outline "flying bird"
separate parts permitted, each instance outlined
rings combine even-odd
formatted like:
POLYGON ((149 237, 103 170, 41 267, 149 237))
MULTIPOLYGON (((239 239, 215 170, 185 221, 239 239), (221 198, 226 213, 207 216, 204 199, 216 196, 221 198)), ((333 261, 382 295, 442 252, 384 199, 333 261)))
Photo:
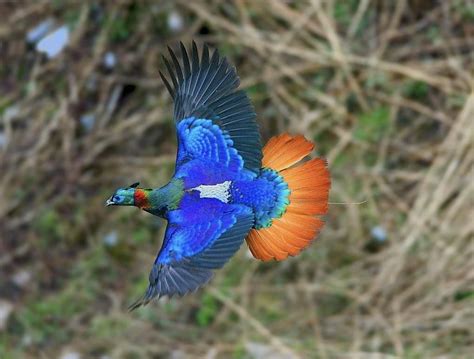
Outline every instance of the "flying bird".
POLYGON ((168 221, 162 246, 153 264, 149 277, 149 285, 143 297, 130 306, 134 309, 162 296, 184 295, 195 291, 210 280, 214 270, 221 268, 237 251, 245 239, 253 256, 262 261, 281 260, 298 254, 314 240, 324 223, 321 217, 327 213, 330 176, 325 159, 317 158, 302 162, 315 146, 301 135, 293 136, 285 133, 271 138, 263 148, 254 110, 246 93, 238 89, 239 78, 234 67, 215 50, 211 54, 208 46, 204 45, 200 54, 194 41, 189 52, 181 42, 181 59, 169 48, 169 59, 162 57, 169 75, 167 79, 160 70, 160 75, 174 102, 174 116, 178 144, 175 173, 167 185, 154 189, 140 188, 138 183, 119 189, 107 200, 106 205, 135 206, 168 221))

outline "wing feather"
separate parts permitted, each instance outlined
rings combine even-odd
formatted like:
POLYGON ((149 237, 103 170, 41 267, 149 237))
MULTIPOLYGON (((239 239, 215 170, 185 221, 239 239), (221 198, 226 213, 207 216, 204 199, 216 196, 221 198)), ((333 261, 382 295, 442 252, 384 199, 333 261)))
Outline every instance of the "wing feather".
POLYGON ((168 48, 171 60, 164 59, 165 66, 169 75, 170 81, 160 72, 165 85, 174 101, 174 116, 177 123, 190 118, 207 119, 218 125, 225 133, 229 134, 232 141, 232 145, 243 159, 244 167, 256 173, 261 167, 262 147, 255 113, 248 97, 243 91, 237 89, 240 82, 234 67, 229 64, 226 58, 220 56, 216 49, 210 56, 209 46, 204 45, 200 57, 197 45, 194 41, 189 52, 181 42, 180 44, 182 64, 178 59, 173 50, 168 48))
POLYGON ((165 296, 171 297, 175 295, 181 296, 195 291, 207 283, 212 277, 213 271, 222 267, 236 252, 240 247, 254 223, 254 217, 250 209, 244 206, 226 204, 214 199, 199 199, 191 197, 187 199, 199 205, 199 210, 194 209, 190 204, 184 211, 180 209, 176 216, 170 216, 163 245, 150 272, 149 279, 149 286, 143 297, 129 307, 131 311, 139 306, 145 305, 153 299, 165 296), (183 232, 190 237, 183 240, 183 232), (188 216, 187 211, 193 212, 194 216, 188 216), (220 212, 220 216, 215 215, 220 212))

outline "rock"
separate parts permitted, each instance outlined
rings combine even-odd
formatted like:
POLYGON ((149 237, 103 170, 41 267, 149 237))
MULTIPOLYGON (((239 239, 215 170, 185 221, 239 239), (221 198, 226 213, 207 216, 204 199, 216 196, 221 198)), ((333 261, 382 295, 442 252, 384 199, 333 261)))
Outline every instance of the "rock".
POLYGON ((252 358, 259 359, 269 358, 278 359, 290 359, 293 357, 286 354, 282 354, 273 347, 268 345, 254 342, 247 342, 245 345, 245 349, 252 358))
POLYGON ((80 117, 80 122, 83 127, 87 132, 91 131, 94 126, 96 119, 95 115, 93 114, 85 114, 80 117))
POLYGON ((43 38, 38 42, 35 49, 39 52, 45 53, 49 59, 56 57, 64 48, 67 44, 69 40, 70 32, 68 27, 65 25, 60 27, 43 38))
POLYGON ((116 55, 112 52, 108 51, 104 56, 103 61, 104 66, 108 69, 111 69, 115 67, 117 63, 117 59, 116 55))
POLYGON ((176 11, 173 11, 169 13, 167 21, 169 29, 174 32, 178 32, 183 29, 183 27, 184 23, 183 18, 180 13, 176 11))
POLYGON ((7 137, 5 133, 4 132, 0 132, 0 149, 4 148, 5 147, 6 147, 8 140, 7 142, 7 137))
POLYGON ((31 272, 25 270, 21 270, 12 275, 12 279, 13 283, 19 287, 22 288, 26 287, 30 282, 32 277, 31 272))
POLYGON ((60 359, 81 359, 81 357, 80 353, 73 351, 68 350, 68 351, 63 352, 59 358, 60 359))
POLYGON ((379 242, 385 242, 387 239, 387 234, 385 229, 381 226, 376 226, 371 229, 371 235, 373 239, 379 242))
POLYGON ((26 41, 30 44, 34 44, 41 40, 44 36, 46 36, 53 26, 54 23, 52 19, 48 19, 43 21, 36 26, 27 33, 26 37, 26 41))
POLYGON ((113 232, 110 232, 103 237, 103 243, 107 246, 112 247, 118 244, 118 235, 116 231, 111 231, 113 232))

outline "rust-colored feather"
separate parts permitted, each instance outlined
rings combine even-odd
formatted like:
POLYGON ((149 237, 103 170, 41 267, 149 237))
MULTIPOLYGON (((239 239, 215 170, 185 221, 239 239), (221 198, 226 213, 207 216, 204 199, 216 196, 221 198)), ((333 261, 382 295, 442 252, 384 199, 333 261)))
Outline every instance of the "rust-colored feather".
POLYGON ((264 167, 271 168, 277 171, 287 183, 290 190, 289 204, 281 218, 274 218, 269 228, 252 229, 246 239, 249 248, 254 257, 263 261, 276 260, 282 260, 288 257, 297 255, 313 241, 324 224, 323 220, 318 217, 327 213, 328 207, 328 199, 330 184, 330 177, 326 161, 320 158, 316 158, 299 165, 294 166, 312 151, 314 145, 302 136, 293 137, 285 133, 270 139, 264 148, 262 163, 264 167))

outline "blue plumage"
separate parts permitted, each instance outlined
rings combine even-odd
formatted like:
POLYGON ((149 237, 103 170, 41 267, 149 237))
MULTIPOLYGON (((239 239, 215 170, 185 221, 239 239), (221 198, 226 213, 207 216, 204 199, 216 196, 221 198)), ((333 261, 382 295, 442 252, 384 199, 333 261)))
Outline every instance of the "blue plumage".
POLYGON ((170 76, 170 81, 159 72, 175 103, 174 110, 178 142, 178 149, 175 173, 170 186, 140 194, 140 207, 154 214, 162 216, 168 220, 163 246, 157 256, 149 278, 149 287, 143 298, 135 303, 132 308, 145 304, 155 297, 183 295, 204 285, 212 276, 212 270, 222 267, 239 248, 251 228, 267 227, 273 217, 278 216, 288 202, 289 188, 276 171, 261 169, 262 148, 254 111, 246 94, 236 90, 239 80, 233 67, 215 51, 210 57, 208 47, 204 46, 201 59, 198 54, 197 45, 193 43, 191 57, 181 43, 182 64, 170 49, 171 62, 164 60, 170 76), (159 199, 160 203, 146 201, 155 198, 159 199))
POLYGON ((191 117, 178 123, 177 127, 178 143, 177 168, 179 168, 184 163, 193 160, 199 160, 207 164, 215 164, 229 172, 239 172, 243 167, 244 162, 241 156, 233 146, 233 142, 229 134, 221 129, 210 120, 206 119, 198 119, 191 117))

